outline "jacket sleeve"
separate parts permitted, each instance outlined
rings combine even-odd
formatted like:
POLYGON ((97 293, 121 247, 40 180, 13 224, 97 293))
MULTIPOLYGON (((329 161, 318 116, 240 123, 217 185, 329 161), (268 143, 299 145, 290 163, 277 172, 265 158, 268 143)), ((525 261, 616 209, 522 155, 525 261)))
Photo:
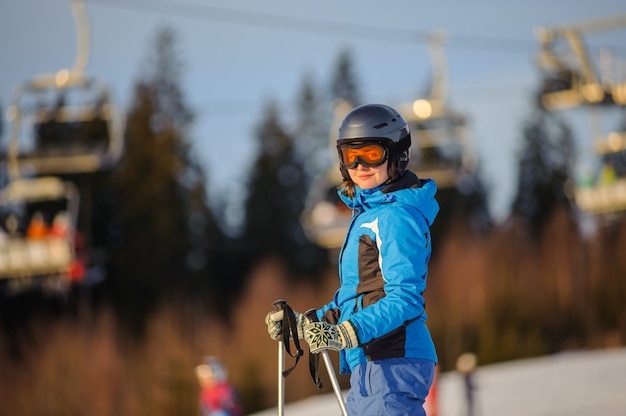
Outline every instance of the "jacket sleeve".
POLYGON ((325 305, 320 309, 317 310, 316 313, 318 321, 322 321, 327 322, 332 324, 336 324, 339 322, 339 318, 341 314, 341 312, 334 299, 333 301, 325 305))
POLYGON ((357 329, 359 340, 364 343, 384 335, 409 321, 417 319, 425 320, 423 292, 426 288, 426 281, 431 250, 430 243, 430 232, 426 221, 416 209, 408 208, 389 209, 379 215, 377 229, 373 230, 376 235, 376 241, 379 252, 379 265, 383 274, 385 296, 353 315, 350 320, 357 329))

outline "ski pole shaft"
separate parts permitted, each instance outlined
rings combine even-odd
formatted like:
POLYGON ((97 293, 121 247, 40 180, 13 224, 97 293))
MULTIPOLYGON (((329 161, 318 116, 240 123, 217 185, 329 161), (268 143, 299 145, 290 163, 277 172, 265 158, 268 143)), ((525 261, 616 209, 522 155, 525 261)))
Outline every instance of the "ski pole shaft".
MULTIPOLYGON (((284 397, 285 387, 284 376, 285 364, 283 340, 279 340, 278 343, 278 395, 277 416, 284 416, 284 407, 285 401, 284 397)), ((282 300, 278 300, 273 303, 274 308, 278 311, 282 311, 287 301, 282 300)))
POLYGON ((283 374, 284 370, 284 355, 283 342, 279 340, 278 345, 278 408, 277 416, 284 416, 284 402, 285 404, 284 395, 284 378, 283 374))
POLYGON ((328 350, 323 350, 321 353, 324 362, 337 400, 342 414, 342 416, 348 416, 347 408, 344 402, 342 393, 334 370, 332 364, 328 350))

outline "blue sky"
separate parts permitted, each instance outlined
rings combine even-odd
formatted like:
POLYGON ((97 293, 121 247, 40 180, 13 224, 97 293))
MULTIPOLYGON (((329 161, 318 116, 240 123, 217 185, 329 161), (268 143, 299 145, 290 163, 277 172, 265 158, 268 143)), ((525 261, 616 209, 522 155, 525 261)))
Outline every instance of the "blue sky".
MULTIPOLYGON (((423 34, 441 28, 449 35, 446 49, 449 65, 449 104, 468 117, 471 139, 492 192, 492 207, 497 217, 506 214, 515 182, 515 156, 522 124, 530 113, 530 90, 538 85, 538 71, 533 62, 539 49, 532 30, 538 26, 558 26, 626 14, 626 2, 614 0, 577 1, 559 0, 529 0, 521 2, 444 0, 440 1, 397 0, 386 2, 371 0, 262 1, 244 0, 86 0, 91 26, 91 53, 86 73, 111 85, 115 101, 124 109, 128 108, 132 90, 159 27, 168 26, 176 30, 185 70, 182 82, 187 101, 197 114, 192 143, 209 174, 211 194, 228 195, 233 202, 241 198, 242 185, 255 150, 251 137, 266 99, 276 99, 287 115, 306 73, 325 86, 341 49, 351 49, 365 101, 394 105, 414 99, 428 85, 431 65, 423 34)), ((76 31, 69 0, 2 0, 0 19, 0 102, 6 108, 16 87, 35 75, 72 67, 76 56, 76 31)), ((576 109, 563 114, 575 125, 584 159, 591 158, 590 116, 588 109, 576 109)), ((587 35, 585 41, 591 49, 601 45, 614 46, 626 60, 626 27, 587 35)))

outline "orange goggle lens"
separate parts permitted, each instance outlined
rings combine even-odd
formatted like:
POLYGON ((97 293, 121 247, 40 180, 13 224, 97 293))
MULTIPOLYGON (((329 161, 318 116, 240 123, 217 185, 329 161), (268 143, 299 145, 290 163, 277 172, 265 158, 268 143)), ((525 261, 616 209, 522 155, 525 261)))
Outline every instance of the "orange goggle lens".
POLYGON ((347 144, 339 147, 339 152, 341 164, 345 167, 350 169, 355 168, 358 163, 368 167, 375 167, 384 163, 388 157, 388 151, 384 145, 377 143, 371 143, 367 144, 347 144))

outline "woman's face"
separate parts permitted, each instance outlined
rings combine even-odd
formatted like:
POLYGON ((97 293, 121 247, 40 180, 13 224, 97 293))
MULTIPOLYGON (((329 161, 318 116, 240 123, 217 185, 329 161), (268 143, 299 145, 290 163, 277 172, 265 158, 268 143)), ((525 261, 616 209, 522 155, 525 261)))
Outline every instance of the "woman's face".
POLYGON ((348 169, 348 173, 351 179, 355 184, 357 186, 362 189, 373 189, 385 183, 389 178, 387 169, 388 161, 385 161, 384 163, 376 167, 366 167, 359 163, 355 168, 348 169))

